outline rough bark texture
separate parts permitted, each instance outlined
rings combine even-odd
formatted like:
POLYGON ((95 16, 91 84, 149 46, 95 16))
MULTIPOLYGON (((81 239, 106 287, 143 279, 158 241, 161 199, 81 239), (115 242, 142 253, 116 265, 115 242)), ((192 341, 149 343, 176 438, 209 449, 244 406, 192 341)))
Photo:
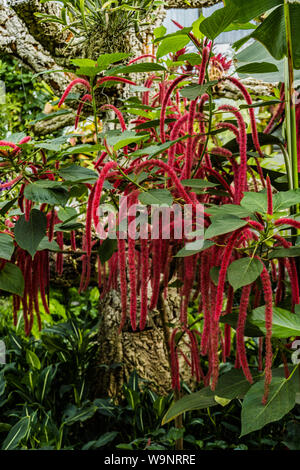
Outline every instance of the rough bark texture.
MULTIPOLYGON (((155 310, 149 313, 146 330, 133 332, 127 322, 124 327, 122 333, 118 333, 121 316, 120 293, 114 290, 109 293, 100 303, 100 315, 101 323, 99 331, 99 372, 97 373, 95 391, 97 396, 108 394, 113 397, 119 396, 122 392, 122 387, 135 369, 139 376, 148 382, 151 388, 158 393, 164 395, 171 391, 171 378, 168 349, 166 345, 162 323, 161 315, 165 315, 168 322, 178 324, 178 313, 180 305, 180 298, 176 289, 170 289, 167 302, 160 299, 159 310, 155 310)), ((192 386, 189 369, 181 358, 180 362, 181 370, 181 377, 192 386)))

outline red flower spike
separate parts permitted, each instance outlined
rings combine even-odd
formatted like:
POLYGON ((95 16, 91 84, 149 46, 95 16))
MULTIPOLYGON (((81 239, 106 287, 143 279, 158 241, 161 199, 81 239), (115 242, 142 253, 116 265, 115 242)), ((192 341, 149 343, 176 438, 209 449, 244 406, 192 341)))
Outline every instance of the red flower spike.
POLYGON ((60 100, 58 104, 58 107, 62 107, 61 106, 64 102, 74 86, 80 84, 84 85, 89 92, 91 91, 91 87, 88 81, 84 79, 80 78, 77 78, 71 82, 67 87, 60 100))

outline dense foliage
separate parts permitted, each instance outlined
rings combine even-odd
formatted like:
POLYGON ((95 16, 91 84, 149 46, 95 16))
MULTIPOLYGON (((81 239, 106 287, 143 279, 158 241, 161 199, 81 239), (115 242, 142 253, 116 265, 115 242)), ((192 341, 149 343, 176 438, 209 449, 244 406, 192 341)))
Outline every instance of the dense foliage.
MULTIPOLYGON (((14 327, 24 324, 25 338, 8 332, 12 357, 26 351, 25 359, 4 365, 1 374, 9 392, 2 405, 9 403, 12 385, 26 402, 3 444, 3 449, 20 442, 30 448, 44 446, 96 449, 121 437, 111 424, 128 420, 133 426, 132 444, 121 442, 122 448, 170 448, 184 433, 176 418, 183 413, 217 407, 216 415, 206 414, 217 432, 219 412, 224 428, 236 433, 236 425, 231 422, 242 402, 242 437, 286 416, 296 406, 299 386, 298 360, 293 351, 293 342, 300 335, 299 310, 299 203, 296 104, 292 78, 299 65, 298 43, 293 39, 300 7, 286 2, 249 1, 242 9, 238 0, 232 0, 208 19, 201 18, 189 29, 177 24, 179 31, 169 36, 163 26, 155 30, 156 56, 148 54, 133 58, 127 53, 101 54, 97 60, 73 59, 69 71, 76 74, 56 105, 64 111, 75 86, 80 92, 74 134, 67 133, 41 140, 25 134, 12 134, 0 141, 2 190, 0 248, 0 289, 12 295, 14 327), (102 398, 94 398, 89 390, 94 345, 90 341, 96 328, 69 307, 66 322, 43 327, 43 316, 51 312, 50 277, 54 254, 57 276, 63 276, 65 254, 81 262, 80 294, 90 292, 91 273, 95 271, 101 296, 120 287, 122 310, 120 330, 144 331, 152 311, 168 300, 169 289, 177 288, 182 300, 176 324, 164 323, 170 357, 172 384, 176 400, 187 387, 181 383, 180 358, 184 360, 201 389, 173 402, 173 395, 158 398, 148 387, 140 392, 136 373, 124 389, 127 404, 124 409, 102 398), (253 61, 253 44, 243 51, 243 59, 234 72, 232 62, 214 51, 214 39, 226 28, 238 29, 242 24, 253 30, 247 39, 254 38, 265 46, 258 62, 253 61), (285 60, 288 73, 272 91, 272 96, 260 96, 255 102, 238 75, 280 73, 280 59, 285 60), (98 109, 97 98, 109 86, 130 87, 131 95, 118 107, 110 103, 98 109), (170 220, 154 219, 153 208, 162 211, 175 205, 180 209, 189 208, 189 231, 173 212, 170 220), (94 142, 83 144, 84 125, 81 121, 85 109, 93 120, 94 142), (107 433, 93 438, 93 419, 97 412, 107 417, 104 428, 107 433), (228 82, 241 97, 237 102, 220 99, 218 93, 228 82), (285 20, 286 34, 278 30, 276 43, 271 42, 266 33, 280 18, 285 20), (91 432, 79 445, 75 427, 92 418, 91 432), (272 7, 276 7, 256 28, 246 23, 272 7), (204 241, 199 248, 199 208, 203 208, 204 241), (102 118, 104 112, 116 114, 112 130, 102 118), (63 409, 55 396, 71 399, 63 409), (219 404, 229 407, 233 414, 226 422, 227 407, 220 411, 219 404), (142 210, 148 219, 143 227, 139 221, 142 210), (116 213, 118 221, 112 227, 109 216, 116 213), (175 419, 176 427, 160 428, 175 419), (132 227, 127 236, 124 226, 126 220, 132 227), (257 108, 264 110, 263 120, 256 112, 257 108), (40 356, 44 347, 48 351, 44 360, 40 356), (135 77, 146 74, 142 84, 135 77), (196 52, 185 49, 192 43, 196 52)), ((222 427, 219 444, 189 436, 191 427, 204 425, 198 411, 187 423, 186 444, 200 448, 225 447, 222 427)), ((271 432, 264 444, 273 447, 281 445, 271 432)), ((290 432, 298 428, 288 422, 290 432)))

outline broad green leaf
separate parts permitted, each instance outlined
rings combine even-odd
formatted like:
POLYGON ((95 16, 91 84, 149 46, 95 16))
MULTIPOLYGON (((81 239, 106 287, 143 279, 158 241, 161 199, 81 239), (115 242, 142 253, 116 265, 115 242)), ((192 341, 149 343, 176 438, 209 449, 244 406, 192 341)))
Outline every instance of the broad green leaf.
POLYGON ((253 283, 260 275, 263 269, 263 265, 261 261, 255 258, 246 257, 235 260, 231 263, 228 268, 227 272, 228 280, 232 287, 236 290, 242 287, 253 283))
POLYGON ((42 403, 46 397, 50 390, 52 382, 56 374, 57 370, 57 365, 55 365, 51 364, 42 370, 39 376, 38 383, 36 391, 36 395, 39 401, 42 403))
POLYGON ((11 263, 6 263, 4 267, 0 272, 0 290, 6 291, 16 295, 23 296, 24 288, 24 279, 20 268, 11 263))
POLYGON ((215 244, 212 241, 208 240, 204 240, 204 242, 202 248, 193 250, 194 249, 189 249, 192 247, 187 245, 192 245, 192 243, 190 244, 185 245, 182 249, 180 249, 174 257, 184 257, 191 256, 195 254, 203 251, 209 248, 215 244))
POLYGON ((141 203, 145 205, 171 206, 173 202, 173 198, 171 193, 168 190, 164 189, 151 189, 150 191, 144 192, 141 193, 138 198, 141 203))
POLYGON ((185 87, 180 90, 180 94, 184 97, 188 99, 193 100, 202 95, 206 93, 212 87, 218 83, 217 79, 206 83, 202 85, 192 84, 194 85, 189 85, 185 87))
POLYGON ((117 249, 117 240, 108 238, 104 240, 103 241, 100 246, 98 251, 100 260, 102 264, 103 264, 110 259, 113 254, 117 249))
POLYGON ((44 140, 40 142, 34 142, 34 147, 48 150, 57 152, 61 150, 63 146, 67 143, 71 136, 69 135, 67 136, 61 136, 56 138, 44 140))
POLYGON ((68 426, 73 424, 76 422, 83 422, 90 418, 94 415, 97 410, 97 406, 93 404, 88 404, 82 407, 83 408, 78 408, 74 405, 73 404, 68 406, 63 416, 63 424, 68 426))
POLYGON ((41 368, 41 364, 39 359, 37 355, 32 351, 28 349, 26 351, 26 361, 29 365, 31 369, 35 369, 38 370, 41 368))
POLYGON ((296 190, 282 191, 277 193, 273 195, 273 210, 274 212, 278 212, 288 208, 296 204, 300 203, 300 189, 294 189, 296 190))
POLYGON ((7 200, 0 203, 0 215, 3 216, 7 213, 14 204, 16 202, 17 198, 13 198, 13 199, 7 201, 7 200))
POLYGON ((254 384, 247 393, 243 401, 241 418, 242 420, 242 426, 241 437, 262 428, 268 423, 279 420, 289 412, 295 405, 296 392, 295 383, 291 380, 287 380, 283 378, 274 377, 271 382, 267 405, 262 405, 262 399, 264 392, 264 379, 254 384))
POLYGON ((153 157, 162 153, 167 150, 176 143, 189 137, 187 135, 183 137, 181 137, 173 141, 169 141, 162 144, 152 145, 143 148, 136 151, 131 154, 131 156, 136 156, 149 155, 149 157, 153 157))
POLYGON ((268 258, 271 259, 283 258, 290 257, 299 257, 300 255, 300 247, 292 246, 289 248, 276 248, 269 254, 268 258))
MULTIPOLYGON (((278 338, 287 338, 291 336, 300 336, 300 314, 291 312, 281 308, 274 306, 273 307, 272 335, 272 336, 278 338)), ((249 317, 250 322, 255 325, 266 335, 265 320, 265 306, 261 306, 253 310, 249 317)))
POLYGON ((178 62, 187 61, 192 65, 201 65, 202 59, 202 58, 199 54, 193 53, 186 53, 184 54, 183 54, 178 57, 178 62))
POLYGON ((98 66, 102 68, 103 71, 107 66, 128 58, 131 54, 119 52, 117 53, 103 54, 98 57, 97 62, 98 66))
POLYGON ((256 193, 254 192, 245 192, 243 197, 241 201, 241 206, 251 212, 257 212, 262 214, 266 214, 267 212, 268 205, 267 200, 267 193, 265 192, 256 193))
POLYGON ((196 179, 189 179, 187 180, 181 180, 181 182, 183 186, 187 186, 193 189, 196 188, 196 189, 200 189, 214 187, 218 186, 218 183, 213 183, 206 180, 196 179))
POLYGON ((25 250, 27 250, 32 257, 34 256, 36 252, 41 241, 46 235, 47 220, 45 214, 40 211, 36 209, 32 209, 30 213, 30 217, 28 222, 26 222, 24 214, 19 218, 15 225, 14 232, 16 241, 19 246, 25 250))
POLYGON ((30 416, 25 416, 22 418, 12 427, 2 445, 2 450, 12 450, 17 448, 21 440, 25 437, 29 430, 30 422, 30 416))
POLYGON ((72 164, 72 165, 61 168, 59 172, 59 176, 61 176, 65 181, 85 183, 91 183, 91 184, 95 183, 98 179, 98 174, 94 171, 90 169, 80 166, 81 165, 72 164))
POLYGON ((229 204, 224 204, 220 206, 211 206, 204 210, 208 213, 213 216, 217 216, 226 214, 235 216, 240 218, 244 218, 249 216, 253 213, 245 209, 239 205, 229 204))
POLYGON ((242 220, 235 216, 229 215, 224 216, 220 216, 212 218, 212 223, 205 232, 205 240, 220 235, 227 233, 232 232, 246 225, 247 225, 247 221, 242 220))
POLYGON ((162 421, 162 425, 163 425, 169 422, 185 412, 195 410, 204 409, 213 406, 217 405, 217 403, 214 399, 214 394, 208 386, 198 392, 192 393, 185 396, 171 405, 171 406, 165 415, 162 421))
POLYGON ((200 24, 200 31, 207 37, 213 40, 218 36, 236 19, 237 9, 230 4, 230 7, 229 5, 221 9, 219 9, 214 12, 200 24))
POLYGON ((75 208, 73 207, 67 207, 69 206, 62 208, 59 209, 57 214, 59 219, 64 223, 74 219, 75 218, 77 218, 78 214, 75 208))
MULTIPOLYGON (((263 44, 269 52, 275 59, 280 60, 287 54, 286 37, 284 8, 282 4, 271 12, 267 17, 256 29, 251 36, 263 44)), ((300 67, 300 46, 298 38, 298 34, 300 21, 300 3, 289 3, 292 44, 292 51, 294 68, 299 69, 300 67)))
MULTIPOLYGON (((251 384, 247 380, 244 375, 243 371, 240 369, 233 369, 228 372, 220 376, 217 386, 215 390, 215 394, 219 397, 226 398, 231 400, 237 398, 243 398, 250 388, 251 384)), ((262 377, 262 373, 253 373, 253 377, 254 381, 259 379, 262 377)))
POLYGON ((164 36, 167 30, 165 27, 165 26, 162 25, 154 29, 153 33, 155 37, 156 38, 160 38, 164 36))
POLYGON ((170 53, 175 53, 186 46, 190 41, 190 38, 186 35, 179 35, 177 36, 169 37, 162 40, 157 50, 157 55, 156 53, 157 59, 158 59, 170 53))
POLYGON ((86 444, 82 447, 82 450, 96 449, 99 448, 106 446, 108 444, 113 441, 118 434, 118 432, 114 431, 110 431, 112 432, 107 432, 102 435, 98 440, 91 441, 86 444))
POLYGON ((267 73, 278 72, 278 69, 276 65, 271 63, 263 62, 255 62, 250 64, 249 64, 238 67, 236 70, 237 73, 255 74, 262 73, 267 73))
POLYGON ((109 71, 108 72, 109 76, 112 72, 114 75, 119 74, 141 73, 146 72, 144 73, 151 72, 157 72, 162 71, 166 73, 167 69, 161 65, 157 63, 152 63, 146 62, 144 63, 138 63, 122 67, 119 67, 109 71))
POLYGON ((80 145, 72 146, 62 151, 62 155, 66 155, 81 154, 88 154, 92 153, 97 152, 100 150, 104 150, 106 148, 102 145, 90 144, 82 144, 80 145))
POLYGON ((134 133, 136 132, 128 131, 120 132, 118 131, 113 132, 115 133, 111 133, 106 137, 107 143, 108 145, 113 147, 115 151, 116 151, 132 143, 140 142, 141 140, 145 139, 149 136, 147 135, 141 135, 134 133))
POLYGON ((59 182, 43 180, 41 180, 34 183, 30 183, 25 187, 24 194, 26 198, 35 202, 44 203, 52 205, 65 205, 69 197, 67 189, 59 182))
MULTIPOLYGON (((264 333, 256 326, 250 322, 250 315, 247 316, 244 332, 245 336, 252 337, 259 337, 264 336, 264 333)), ((228 314, 221 316, 219 321, 222 323, 230 325, 233 329, 237 330, 238 320, 238 312, 235 311, 228 314)))
POLYGON ((13 238, 9 235, 5 233, 0 233, 0 258, 7 260, 10 260, 12 255, 14 251, 14 243, 13 238))
MULTIPOLYGON (((141 124, 137 125, 135 128, 136 130, 149 129, 155 127, 159 127, 160 123, 160 119, 156 119, 154 120, 150 120, 141 124)), ((165 124, 176 121, 174 120, 176 119, 166 119, 165 122, 165 124)))
POLYGON ((243 0, 230 0, 230 2, 237 10, 235 21, 243 22, 243 23, 257 17, 278 5, 283 3, 283 0, 247 0, 247 3, 243 0))

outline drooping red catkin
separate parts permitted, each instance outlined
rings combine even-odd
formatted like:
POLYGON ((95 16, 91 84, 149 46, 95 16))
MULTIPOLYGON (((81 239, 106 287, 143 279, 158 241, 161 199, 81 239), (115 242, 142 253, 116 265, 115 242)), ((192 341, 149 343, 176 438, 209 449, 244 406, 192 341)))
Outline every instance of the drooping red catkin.
MULTIPOLYGON (((258 153, 259 153, 260 157, 264 157, 264 155, 260 147, 257 130, 255 115, 254 109, 251 107, 248 108, 249 112, 251 125, 253 142, 258 153)), ((252 105, 252 99, 248 91, 244 85, 237 79, 236 78, 231 76, 232 77, 225 77, 220 79, 220 81, 228 80, 232 83, 240 90, 244 97, 246 102, 248 105, 252 105)))
POLYGON ((260 276, 262 283, 263 290, 264 294, 265 304, 265 326, 266 330, 265 341, 266 356, 265 361, 265 382, 264 395, 262 401, 264 405, 267 403, 269 392, 269 388, 272 378, 272 359, 273 357, 271 340, 272 334, 273 308, 272 289, 270 277, 268 272, 263 262, 263 270, 260 276))
POLYGON ((230 112, 234 114, 237 119, 239 128, 239 139, 240 159, 238 188, 235 188, 235 203, 239 203, 243 196, 243 192, 246 190, 247 184, 247 141, 246 126, 243 117, 238 109, 230 105, 222 105, 217 110, 230 112))
POLYGON ((280 98, 281 102, 278 107, 276 111, 273 115, 267 126, 263 132, 266 134, 270 133, 275 122, 282 114, 285 107, 285 99, 284 82, 281 86, 280 93, 280 98))
POLYGON ((87 101, 90 102, 92 101, 92 97, 90 94, 86 94, 80 99, 80 103, 78 107, 75 119, 75 126, 74 124, 75 129, 77 129, 82 111, 84 105, 87 101))
POLYGON ((205 250, 201 256, 200 268, 201 284, 201 293, 202 303, 203 309, 204 323, 201 340, 201 354, 206 356, 208 348, 211 324, 211 316, 210 309, 211 311, 210 298, 210 278, 207 274, 210 267, 210 255, 209 250, 205 250))
POLYGON ((28 222, 29 222, 30 218, 30 214, 32 205, 32 201, 27 199, 25 199, 25 221, 28 222))
POLYGON ((182 75, 177 77, 170 85, 164 96, 161 108, 160 123, 160 135, 161 141, 163 144, 166 140, 165 126, 166 112, 168 102, 173 91, 180 82, 186 79, 189 75, 190 74, 185 74, 187 75, 182 75))
POLYGON ((19 176, 15 178, 14 179, 4 183, 0 183, 0 190, 9 188, 16 183, 21 179, 22 179, 22 176, 19 176))
POLYGON ((156 59, 156 56, 152 54, 145 54, 141 55, 133 59, 128 62, 128 65, 130 65, 136 62, 145 58, 149 58, 156 59))
POLYGON ((222 260, 220 268, 218 284, 214 312, 212 322, 212 332, 211 336, 212 354, 212 359, 213 363, 212 368, 212 389, 214 389, 217 383, 219 366, 218 353, 219 320, 221 315, 222 310, 224 290, 226 278, 227 270, 231 257, 234 246, 237 240, 240 235, 242 229, 239 229, 231 234, 227 242, 226 247, 224 251, 222 260))
POLYGON ((106 105, 101 106, 100 111, 107 109, 110 109, 114 111, 117 116, 120 123, 121 129, 124 132, 126 129, 126 125, 122 112, 117 108, 113 105, 109 104, 104 104, 106 105))
MULTIPOLYGON (((177 120, 174 125, 170 134, 170 139, 171 141, 176 140, 179 136, 180 131, 183 126, 187 121, 189 117, 189 113, 186 113, 177 120)), ((177 145, 173 145, 169 148, 168 153, 168 160, 167 164, 173 167, 176 150, 177 145)))
POLYGON ((120 333, 126 321, 127 313, 127 291, 126 268, 126 249, 125 240, 118 238, 118 259, 119 265, 120 281, 121 299, 122 313, 121 320, 119 328, 119 333, 120 333))
POLYGON ((161 168, 168 173, 169 176, 176 187, 177 190, 181 197, 189 204, 195 205, 194 201, 191 198, 186 191, 178 178, 174 169, 162 161, 157 159, 152 159, 140 163, 135 169, 135 173, 139 171, 143 168, 149 166, 157 166, 161 168))
POLYGON ((190 293, 192 289, 195 276, 195 267, 197 258, 195 256, 191 256, 184 259, 184 282, 182 290, 182 300, 181 305, 180 320, 184 327, 187 327, 188 319, 187 317, 188 313, 188 305, 190 293))
POLYGON ((266 179, 267 191, 267 214, 272 215, 273 215, 273 199, 271 183, 269 176, 268 174, 266 179))
POLYGON ((176 335, 179 330, 178 328, 175 328, 172 333, 170 340, 170 356, 171 366, 172 384, 172 388, 175 390, 180 390, 180 382, 179 365, 177 349, 176 344, 176 335))
POLYGON ((71 247, 73 251, 76 251, 77 248, 76 243, 76 233, 73 229, 70 233, 70 237, 71 247))
MULTIPOLYGON (((62 275, 63 271, 63 253, 59 252, 58 251, 56 258, 56 270, 58 274, 58 275, 62 275)), ((63 251, 63 232, 57 232, 56 236, 56 240, 61 251, 62 249, 63 251)))
POLYGON ((202 166, 203 169, 207 172, 213 175, 222 185, 228 192, 231 197, 233 197, 234 196, 232 190, 230 186, 227 182, 217 171, 212 168, 206 167, 207 166, 202 166))
POLYGON ((153 240, 152 247, 152 283, 153 281, 152 288, 152 295, 150 303, 150 310, 154 309, 156 308, 159 296, 160 281, 161 275, 161 268, 162 242, 160 238, 157 240, 153 240))
MULTIPOLYGON (((131 326, 134 332, 137 327, 136 319, 137 307, 137 277, 136 260, 135 237, 134 239, 136 228, 135 221, 135 217, 131 214, 128 218, 128 225, 129 229, 128 234, 128 269, 129 273, 130 295, 130 316, 131 326)), ((128 203, 131 207, 137 203, 138 199, 138 192, 136 191, 131 194, 128 203)))
POLYGON ((98 79, 96 85, 97 86, 101 85, 103 83, 110 81, 114 81, 118 82, 132 85, 136 86, 137 84, 134 82, 125 78, 114 76, 106 76, 98 79))
POLYGON ((58 104, 58 107, 62 107, 61 106, 64 102, 72 89, 75 85, 81 84, 84 85, 89 92, 91 91, 91 87, 88 81, 84 79, 80 78, 77 78, 71 82, 67 87, 60 100, 58 104))
POLYGON ((204 47, 202 51, 202 60, 199 71, 199 79, 198 81, 199 85, 202 85, 204 81, 205 77, 206 67, 208 62, 210 51, 210 47, 204 47))
POLYGON ((90 192, 87 204, 86 223, 85 237, 86 243, 86 249, 87 257, 89 257, 90 259, 91 253, 91 246, 92 236, 91 232, 92 224, 92 218, 93 204, 96 186, 96 184, 95 184, 90 192))
POLYGON ((148 292, 149 265, 149 254, 148 243, 147 239, 141 239, 140 243, 141 245, 141 270, 142 268, 141 277, 141 302, 140 325, 141 332, 145 327, 147 318, 148 292))
POLYGON ((40 292, 43 305, 44 308, 46 313, 50 314, 49 308, 46 296, 46 289, 48 286, 47 278, 47 274, 46 272, 48 269, 48 260, 45 252, 41 251, 39 254, 39 261, 38 259, 39 266, 38 271, 39 269, 40 277, 39 279, 40 283, 40 292))
MULTIPOLYGON (((231 327, 230 325, 226 323, 224 329, 224 350, 225 358, 230 356, 231 342, 231 327)), ((227 302, 226 306, 225 315, 230 314, 232 311, 234 296, 234 291, 231 285, 230 287, 229 285, 227 297, 227 302)))
POLYGON ((282 217, 282 218, 276 220, 274 223, 275 226, 288 225, 289 225, 297 229, 300 229, 300 222, 297 221, 289 218, 282 217))
MULTIPOLYGON (((292 302, 292 308, 294 311, 294 306, 300 303, 300 299, 299 286, 297 270, 296 264, 294 259, 292 258, 286 258, 285 261, 291 284, 292 302)), ((274 235, 274 238, 279 241, 280 245, 284 247, 285 248, 290 248, 292 244, 279 235, 274 235)), ((278 283, 279 285, 279 280, 278 283)))
POLYGON ((247 359, 244 340, 244 332, 247 315, 247 311, 251 289, 252 285, 248 285, 243 287, 241 296, 240 305, 236 335, 236 340, 239 358, 242 369, 247 380, 251 383, 253 383, 253 379, 250 371, 247 359))
POLYGON ((117 163, 113 161, 105 164, 100 173, 99 176, 97 183, 96 182, 94 197, 92 207, 92 215, 96 232, 99 223, 98 208, 99 208, 102 191, 103 185, 105 180, 111 169, 115 168, 117 165, 117 163))
MULTIPOLYGON (((193 164, 193 145, 194 139, 192 138, 194 137, 189 137, 187 144, 187 146, 185 156, 185 162, 182 173, 182 178, 180 179, 189 179, 191 175, 191 171, 193 164)), ((191 136, 193 135, 194 131, 194 122, 196 114, 196 109, 197 99, 191 101, 190 106, 188 117, 188 134, 191 136)))

